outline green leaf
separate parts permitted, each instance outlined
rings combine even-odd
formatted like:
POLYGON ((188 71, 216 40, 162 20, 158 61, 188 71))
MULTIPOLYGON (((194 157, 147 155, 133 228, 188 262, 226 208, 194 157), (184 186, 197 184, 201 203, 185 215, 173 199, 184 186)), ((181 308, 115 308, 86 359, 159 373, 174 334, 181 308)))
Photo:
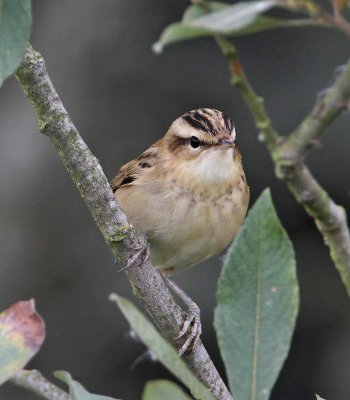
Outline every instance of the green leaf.
POLYGON ((80 383, 72 379, 71 375, 65 371, 55 371, 53 374, 56 378, 67 384, 69 386, 69 390, 70 400, 117 400, 113 398, 106 396, 94 394, 89 393, 80 383))
POLYGON ((170 381, 164 380, 156 380, 147 383, 143 393, 142 400, 191 400, 191 398, 185 394, 183 390, 176 384, 170 381))
POLYGON ((25 50, 30 33, 31 27, 31 0, 2 0, 0 3, 0 87, 4 80, 14 72, 19 65, 25 50))
POLYGON ((209 12, 220 10, 230 7, 226 3, 216 2, 209 2, 207 5, 207 10, 204 10, 200 5, 192 5, 187 8, 183 15, 182 22, 177 22, 169 25, 162 33, 159 39, 152 47, 153 51, 158 54, 162 52, 164 46, 174 43, 197 38, 206 37, 213 37, 213 32, 207 29, 199 28, 195 28, 187 25, 186 23, 194 19, 202 16, 209 12))
POLYGON ((320 396, 316 394, 316 400, 326 400, 320 397, 320 396))
POLYGON ((218 34, 226 34, 242 30, 242 29, 255 23, 259 15, 269 10, 277 4, 277 0, 262 0, 258 1, 240 2, 220 10, 213 12, 188 21, 188 25, 197 28, 207 29, 218 34))
POLYGON ((314 24, 314 21, 310 19, 282 19, 271 17, 267 17, 260 14, 266 11, 278 3, 273 0, 265 0, 261 1, 245 2, 236 3, 230 6, 225 3, 213 2, 206 3, 208 6, 208 12, 198 5, 193 5, 187 8, 184 14, 181 22, 175 22, 164 29, 159 39, 152 47, 156 53, 161 53, 165 46, 179 42, 193 39, 214 37, 220 33, 232 38, 276 28, 305 26, 314 24))
POLYGON ((230 7, 227 3, 219 2, 208 2, 206 3, 206 7, 204 10, 203 6, 198 5, 194 4, 195 5, 190 5, 185 11, 183 15, 182 20, 183 22, 187 22, 200 17, 208 14, 209 13, 225 9, 226 8, 230 8, 230 7))
POLYGON ((45 325, 43 320, 39 314, 35 311, 34 300, 28 301, 19 301, 0 314, 0 385, 8 380, 18 370, 23 368, 28 362, 39 350, 45 338, 45 325))
POLYGON ((288 353, 297 315, 299 302, 295 258, 292 245, 276 214, 269 190, 265 190, 249 213, 244 225, 228 252, 218 284, 217 296, 218 304, 215 313, 215 325, 220 349, 226 368, 230 386, 236 400, 264 400, 268 398, 288 353))
POLYGON ((135 331, 141 340, 157 357, 161 363, 181 381, 184 385, 188 387, 194 397, 203 400, 215 400, 215 398, 207 388, 193 375, 184 362, 179 356, 176 351, 160 334, 153 325, 131 302, 124 298, 114 293, 110 295, 110 300, 115 302, 118 306, 131 326, 135 331))
POLYGON ((165 46, 176 43, 192 39, 207 37, 213 37, 213 33, 208 30, 200 28, 195 28, 188 26, 182 22, 178 22, 170 25, 163 31, 158 41, 152 45, 152 49, 156 54, 160 54, 163 50, 165 46))

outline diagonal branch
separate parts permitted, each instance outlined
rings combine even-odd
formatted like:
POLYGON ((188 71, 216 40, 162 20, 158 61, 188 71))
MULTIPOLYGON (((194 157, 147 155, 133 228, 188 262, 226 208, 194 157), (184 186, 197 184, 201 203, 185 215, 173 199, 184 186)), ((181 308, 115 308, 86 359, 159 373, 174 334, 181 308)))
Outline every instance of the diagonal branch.
POLYGON ((327 193, 312 175, 310 171, 304 163, 299 163, 293 166, 284 167, 280 165, 278 171, 279 177, 285 180, 290 190, 296 199, 305 209, 308 213, 315 221, 317 227, 329 248, 331 257, 340 275, 349 295, 350 295, 350 239, 346 213, 344 208, 334 203, 327 193))
MULTIPOLYGON (((60 100, 46 70, 42 56, 29 46, 16 73, 16 77, 22 85, 22 89, 38 115, 40 131, 50 139, 91 213, 106 242, 114 254, 117 265, 126 266, 132 260, 132 265, 124 272, 131 283, 135 296, 139 298, 163 335, 178 348, 183 344, 183 339, 175 343, 173 338, 177 335, 182 321, 181 309, 175 302, 158 271, 151 263, 149 259, 144 260, 147 247, 147 242, 144 236, 135 232, 116 202, 107 180, 99 163, 81 137, 60 100), (134 254, 140 254, 134 261, 134 254)), ((203 344, 199 342, 195 349, 189 354, 184 356, 184 360, 193 372, 211 391, 218 400, 232 400, 232 397, 212 362, 203 344)))
POLYGON ((295 131, 288 135, 280 146, 278 151, 285 160, 294 163, 302 160, 307 150, 317 142, 327 128, 336 118, 343 111, 349 108, 350 94, 350 59, 338 77, 333 85, 328 89, 326 89, 325 94, 316 101, 310 113, 295 130, 295 131))
POLYGON ((326 96, 317 103, 309 116, 304 120, 296 131, 284 140, 274 129, 261 99, 254 91, 240 63, 234 47, 226 37, 218 37, 217 41, 221 50, 228 62, 232 77, 232 81, 241 92, 258 128, 262 133, 265 141, 275 165, 277 177, 285 181, 295 198, 315 221, 317 227, 329 248, 331 257, 350 296, 350 238, 346 215, 344 208, 334 203, 326 191, 320 186, 307 167, 301 160, 305 152, 309 147, 311 142, 317 139, 341 111, 350 98, 350 67, 349 63, 326 96), (294 154, 292 159, 289 155, 294 154))

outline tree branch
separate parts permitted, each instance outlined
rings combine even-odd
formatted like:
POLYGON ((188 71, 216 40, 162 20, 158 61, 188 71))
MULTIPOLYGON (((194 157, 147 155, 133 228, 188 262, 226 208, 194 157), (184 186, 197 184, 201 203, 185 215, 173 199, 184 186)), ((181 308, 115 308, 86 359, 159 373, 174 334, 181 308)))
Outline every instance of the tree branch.
POLYGON ((349 295, 350 295, 350 242, 349 229, 345 212, 343 208, 335 204, 328 194, 318 183, 302 160, 303 156, 314 140, 320 137, 323 132, 342 110, 349 101, 350 95, 350 64, 348 64, 333 86, 324 97, 317 102, 312 111, 305 119, 294 133, 284 139, 275 130, 263 105, 263 100, 256 94, 243 70, 234 47, 226 37, 219 37, 217 41, 221 50, 228 62, 232 77, 232 81, 241 92, 258 128, 261 132, 274 162, 277 177, 285 181, 293 195, 315 221, 317 227, 330 249, 330 255, 338 270, 349 295))
POLYGON ((325 243, 329 246, 331 256, 350 297, 350 239, 346 213, 344 208, 334 203, 334 202, 313 176, 310 171, 304 163, 301 162, 292 166, 287 166, 277 165, 277 173, 279 178, 285 180, 290 190, 296 199, 305 209, 309 215, 313 218, 318 229, 323 236, 325 243))
POLYGON ((10 382, 27 390, 33 393, 41 398, 45 400, 69 400, 69 395, 65 392, 47 380, 39 371, 35 370, 19 370, 11 377, 10 382))
MULTIPOLYGON (((60 100, 46 70, 42 56, 29 46, 16 73, 17 78, 21 84, 24 92, 38 114, 40 131, 50 139, 89 209, 106 242, 112 251, 118 265, 125 266, 132 261, 131 266, 124 271, 131 284, 135 296, 139 298, 161 332, 173 345, 180 348, 184 341, 180 340, 175 343, 173 338, 177 335, 182 322, 181 309, 175 302, 158 271, 144 255, 148 245, 144 236, 135 232, 127 220, 125 215, 116 202, 107 180, 98 161, 93 155, 81 137, 60 100), (135 259, 134 254, 139 254, 135 259)), ((184 360, 193 372, 211 391, 219 400, 232 400, 232 397, 212 362, 203 344, 199 342, 195 349, 189 354, 183 356, 184 360)))
POLYGON ((286 137, 279 147, 278 152, 284 158, 285 162, 295 163, 301 161, 309 148, 313 146, 317 142, 328 127, 342 111, 349 108, 350 92, 350 59, 343 69, 342 72, 331 87, 325 91, 325 95, 320 97, 314 105, 310 113, 294 131, 286 137))

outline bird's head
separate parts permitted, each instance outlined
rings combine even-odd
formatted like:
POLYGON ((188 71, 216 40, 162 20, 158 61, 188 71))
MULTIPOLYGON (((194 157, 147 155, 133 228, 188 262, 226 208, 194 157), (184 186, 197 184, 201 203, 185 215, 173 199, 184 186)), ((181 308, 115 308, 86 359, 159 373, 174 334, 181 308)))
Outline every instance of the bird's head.
POLYGON ((231 119, 220 111, 207 108, 201 108, 186 113, 174 121, 169 130, 166 136, 168 146, 170 151, 182 158, 190 158, 188 159, 198 158, 201 154, 218 150, 233 149, 235 146, 236 133, 231 119))
POLYGON ((231 176, 236 157, 240 161, 239 153, 235 143, 236 137, 236 132, 232 120, 220 111, 214 109, 204 108, 189 111, 174 121, 164 138, 170 156, 178 161, 180 165, 182 164, 186 165, 186 169, 192 168, 195 176, 212 181, 225 179, 231 176))

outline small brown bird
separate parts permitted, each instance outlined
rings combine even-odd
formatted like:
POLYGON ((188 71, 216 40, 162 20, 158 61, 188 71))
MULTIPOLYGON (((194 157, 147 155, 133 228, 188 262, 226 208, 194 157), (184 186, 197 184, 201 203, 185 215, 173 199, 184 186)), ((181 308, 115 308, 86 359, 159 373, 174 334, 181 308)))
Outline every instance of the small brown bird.
MULTIPOLYGON (((249 199, 249 191, 236 142, 236 133, 231 119, 218 110, 202 108, 188 112, 174 121, 165 135, 137 158, 124 165, 111 183, 115 196, 134 228, 147 235, 150 245, 150 254, 152 262, 159 268, 165 277, 171 275, 173 271, 193 266, 222 251, 235 237, 245 217, 249 199)), ((195 345, 201 332, 199 313, 199 308, 174 282, 167 279, 167 282, 189 307, 188 315, 178 337, 185 335, 191 326, 189 337, 179 353, 182 354, 195 345)))

